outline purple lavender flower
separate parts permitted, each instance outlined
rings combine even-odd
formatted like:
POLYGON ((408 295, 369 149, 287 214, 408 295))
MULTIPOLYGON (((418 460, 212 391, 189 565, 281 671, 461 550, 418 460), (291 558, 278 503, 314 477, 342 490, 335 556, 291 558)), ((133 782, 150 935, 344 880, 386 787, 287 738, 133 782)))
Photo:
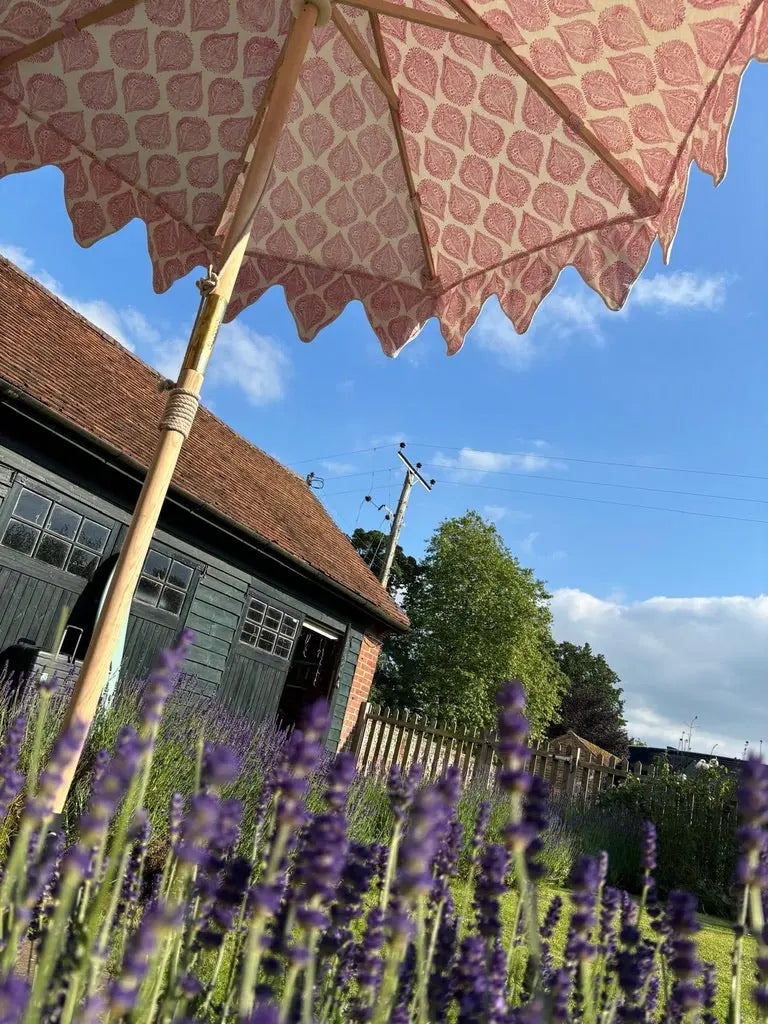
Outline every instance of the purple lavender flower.
POLYGON ((736 865, 736 883, 743 886, 756 885, 762 889, 766 887, 766 875, 762 855, 765 842, 764 826, 768 821, 768 766, 753 757, 746 762, 742 771, 738 789, 738 808, 741 825, 737 831, 737 838, 739 845, 739 854, 736 865))
POLYGON ((204 787, 209 788, 221 789, 235 780, 239 774, 240 770, 239 760, 233 751, 226 745, 206 742, 204 746, 201 770, 201 782, 204 787))
POLYGON ((696 898, 692 894, 677 891, 670 893, 667 902, 666 914, 669 931, 669 968, 675 979, 671 997, 677 1012, 684 1014, 700 1007, 703 1001, 703 993, 693 982, 701 970, 694 938, 700 927, 696 919, 696 898))
POLYGON ((475 892, 475 908, 478 934, 495 939, 499 938, 501 931, 500 908, 500 896, 506 892, 506 876, 508 868, 508 858, 506 850, 498 844, 491 844, 485 848, 481 857, 475 892))
POLYGON ((182 923, 182 910, 171 911, 165 906, 161 904, 150 907, 146 910, 126 952, 120 975, 111 982, 108 993, 110 1011, 117 1016, 130 1013, 134 1007, 151 958, 158 947, 163 934, 169 930, 179 928, 182 923))
POLYGON ((142 748, 134 729, 125 726, 119 733, 116 743, 116 752, 105 769, 101 771, 97 782, 93 787, 87 811, 80 818, 79 842, 86 849, 94 847, 105 837, 110 821, 120 801, 127 790, 135 772, 142 752, 142 748))
POLYGON ((498 751, 501 763, 498 782, 503 790, 523 794, 529 790, 531 776, 524 770, 528 754, 527 741, 530 729, 529 723, 524 714, 525 693, 522 683, 516 679, 504 684, 498 694, 499 713, 498 720, 498 751))
POLYGON ((548 825, 548 809, 549 787, 547 782, 539 776, 531 776, 529 789, 524 799, 524 807, 523 818, 524 822, 532 831, 532 836, 526 848, 526 860, 529 877, 533 880, 543 877, 545 871, 544 866, 537 860, 544 847, 542 835, 548 825))
POLYGON ((6 734, 4 747, 0 759, 0 823, 4 820, 11 804, 21 790, 25 778, 18 770, 18 765, 20 749, 23 742, 26 729, 26 719, 19 715, 11 725, 6 734))
POLYGON ((277 815, 278 826, 296 829, 305 822, 305 801, 309 777, 316 767, 322 753, 322 739, 329 723, 327 702, 320 700, 311 705, 306 711, 303 728, 294 730, 289 739, 280 768, 277 773, 276 788, 278 792, 277 815))
POLYGON ((12 974, 0 981, 0 1023, 5 1024, 19 1024, 24 1015, 29 997, 29 987, 26 981, 12 974))
POLYGON ((319 902, 324 909, 331 902, 340 879, 347 852, 346 824, 344 816, 336 811, 317 816, 307 830, 303 845, 300 849, 296 869, 296 878, 300 884, 297 897, 304 927, 323 928, 328 925, 326 913, 317 909, 312 920, 308 915, 307 904, 319 902))
POLYGON ((325 799, 330 809, 340 812, 345 809, 350 786, 354 778, 356 770, 355 756, 347 752, 342 752, 337 754, 331 763, 328 773, 326 783, 325 799))
POLYGON ((374 1001, 381 981, 383 970, 383 963, 381 954, 384 943, 384 913, 379 907, 375 907, 369 912, 363 937, 356 971, 357 993, 350 1010, 350 1019, 357 1024, 367 1024, 372 1018, 374 1001))
POLYGON ((450 1003, 453 996, 454 976, 454 962, 458 932, 458 924, 455 914, 450 889, 448 892, 439 924, 428 991, 430 1018, 436 1024, 443 1024, 446 1020, 450 1003))
POLYGON ((387 791, 396 822, 401 823, 405 820, 406 815, 422 776, 422 767, 417 764, 412 765, 408 773, 404 775, 398 765, 393 763, 390 768, 388 778, 387 791))
POLYGON ((175 847, 177 845, 181 831, 181 825, 183 816, 184 804, 184 799, 181 793, 175 792, 172 796, 170 801, 169 816, 169 837, 171 845, 175 847))
POLYGON ((657 865, 657 835, 655 826, 651 822, 647 821, 642 824, 642 860, 643 882, 645 886, 650 886, 652 881, 652 877, 657 865))
POLYGON ((561 895, 555 895, 552 899, 547 910, 540 930, 541 940, 541 968, 545 980, 551 978, 554 971, 554 962, 551 951, 551 940, 561 916, 563 903, 561 895))
POLYGON ((216 834, 221 818, 221 801, 210 793, 198 793, 191 797, 186 815, 182 821, 180 837, 175 849, 176 855, 181 862, 193 865, 200 865, 204 860, 208 846, 216 834))
POLYGON ((571 877, 571 896, 574 909, 570 921, 570 928, 565 952, 566 960, 572 965, 593 958, 595 950, 590 941, 590 937, 595 923, 595 915, 599 877, 599 871, 597 859, 589 857, 581 857, 574 867, 571 877))
POLYGON ((71 723, 58 737, 51 757, 39 780, 37 792, 28 805, 27 812, 31 819, 40 824, 52 814, 53 801, 63 776, 64 768, 80 754, 86 730, 84 723, 78 720, 71 723))
POLYGON ((717 981, 715 964, 709 963, 704 963, 702 971, 702 979, 703 1001, 704 1011, 702 1015, 702 1024, 718 1024, 717 1017, 714 1011, 717 997, 717 981))
POLYGON ((437 786, 429 786, 419 791, 414 798, 409 816, 408 827, 399 846, 396 886, 400 895, 415 898, 428 892, 433 884, 432 866, 435 859, 442 829, 445 827, 447 812, 444 795, 437 786))
POLYGON ((481 1024, 485 1018, 487 986, 486 977, 486 944, 482 936, 470 935, 462 941, 455 968, 455 988, 459 1003, 458 1024, 481 1024))
POLYGON ((194 632, 190 630, 183 630, 174 646, 161 652, 147 680, 141 712, 141 723, 143 728, 155 728, 162 717, 165 706, 177 682, 179 674, 194 639, 194 632))
POLYGON ((490 818, 491 810, 491 806, 489 802, 483 801, 479 806, 476 818, 474 831, 470 843, 470 859, 473 864, 475 862, 480 849, 484 842, 490 818))
POLYGON ((557 1024, 565 1024, 569 1019, 569 1007, 572 988, 572 978, 568 971, 564 969, 557 970, 552 978, 550 988, 552 1001, 551 1020, 557 1024))
POLYGON ((620 894, 619 890, 606 885, 603 889, 600 911, 599 932, 600 952, 607 957, 613 955, 616 947, 616 921, 619 908, 620 894))

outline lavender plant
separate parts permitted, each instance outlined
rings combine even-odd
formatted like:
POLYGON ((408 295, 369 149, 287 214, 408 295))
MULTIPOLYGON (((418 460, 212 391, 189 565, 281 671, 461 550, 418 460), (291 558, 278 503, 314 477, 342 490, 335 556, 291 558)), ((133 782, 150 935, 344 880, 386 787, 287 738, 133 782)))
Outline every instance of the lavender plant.
MULTIPOLYGON (((329 760, 322 745, 329 713, 322 703, 309 706, 303 726, 265 752, 251 728, 243 726, 233 750, 212 721, 187 733, 187 766, 180 791, 161 793, 167 808, 161 821, 151 779, 169 741, 159 728, 191 637, 184 634, 148 679, 133 723, 123 720, 109 747, 92 757, 89 795, 69 839, 52 829, 51 798, 61 763, 79 728, 63 735, 40 771, 45 721, 18 719, 9 726, 0 755, 0 817, 25 793, 2 864, 0 883, 0 1024, 187 1024, 207 1021, 222 1024, 475 1024, 618 1024, 662 1021, 709 1024, 716 1020, 716 972, 699 955, 695 896, 674 891, 662 905, 654 877, 658 853, 654 826, 644 826, 636 899, 608 884, 606 857, 581 857, 572 871, 570 899, 558 894, 539 909, 547 865, 542 839, 549 827, 546 785, 526 771, 528 728, 521 684, 506 683, 499 695, 499 784, 506 821, 491 830, 492 806, 475 800, 469 818, 455 771, 429 785, 394 768, 388 781, 388 808, 372 807, 378 828, 390 828, 387 844, 359 832, 367 797, 381 793, 355 777, 354 760, 344 752, 329 760), (166 854, 157 872, 148 871, 148 852, 157 828, 166 854), (26 782, 18 766, 25 734, 33 749, 26 782), (505 907, 512 905, 512 925, 505 925, 505 907)), ((768 769, 751 761, 739 791, 741 853, 735 880, 741 894, 734 944, 729 1021, 740 1024, 745 1003, 751 1002, 757 1021, 768 1021, 768 928, 765 923, 768 769), (758 948, 753 972, 746 953, 750 934, 758 948)), ((171 712, 170 732, 184 728, 171 712)), ((47 715, 48 701, 42 700, 36 715, 47 715)))

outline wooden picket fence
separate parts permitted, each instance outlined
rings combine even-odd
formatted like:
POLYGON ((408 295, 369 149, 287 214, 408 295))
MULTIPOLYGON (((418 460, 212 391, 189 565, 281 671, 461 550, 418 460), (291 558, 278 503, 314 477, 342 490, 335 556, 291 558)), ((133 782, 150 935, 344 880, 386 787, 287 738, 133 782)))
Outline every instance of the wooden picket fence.
MULTIPOLYGON (((414 764, 421 764, 425 781, 436 780, 450 765, 458 768, 466 785, 491 790, 495 785, 498 760, 496 750, 497 739, 495 731, 485 731, 427 718, 405 711, 395 711, 369 702, 361 706, 349 746, 355 755, 358 771, 384 775, 394 763, 406 772, 414 764)), ((574 801, 591 802, 604 790, 622 783, 630 775, 628 761, 612 757, 608 764, 584 749, 577 742, 566 739, 532 745, 527 770, 546 779, 553 795, 566 797, 574 801)))

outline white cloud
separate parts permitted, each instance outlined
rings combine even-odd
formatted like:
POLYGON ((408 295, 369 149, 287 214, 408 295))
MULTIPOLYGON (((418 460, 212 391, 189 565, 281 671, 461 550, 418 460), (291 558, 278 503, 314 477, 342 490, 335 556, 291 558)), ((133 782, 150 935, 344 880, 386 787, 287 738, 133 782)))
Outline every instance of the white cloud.
MULTIPOLYGON (((459 450, 458 455, 450 456, 440 453, 435 454, 433 465, 449 471, 448 475, 452 480, 466 483, 481 480, 486 474, 507 472, 534 473, 553 468, 565 468, 550 457, 537 452, 525 451, 514 453, 504 453, 480 450, 465 447, 459 450)), ((535 442, 535 446, 540 450, 544 442, 535 442)))
POLYGON ((554 636, 579 644, 589 642, 622 678, 630 733, 653 745, 675 744, 694 715, 698 716, 693 736, 693 749, 707 754, 715 742, 720 754, 741 755, 746 740, 757 749, 761 739, 768 740, 768 722, 765 715, 765 653, 768 648, 768 595, 688 598, 656 597, 630 604, 617 595, 616 599, 602 599, 575 589, 565 589, 555 592, 552 603, 554 636))
POLYGON ((632 290, 630 300, 632 306, 638 305, 651 307, 659 311, 667 311, 675 309, 697 309, 711 311, 721 308, 725 303, 728 280, 725 275, 703 277, 687 272, 678 272, 667 274, 658 274, 652 277, 639 278, 632 290))
MULTIPOLYGON (((176 336, 166 337, 138 310, 132 307, 119 308, 102 299, 86 299, 69 295, 60 283, 43 268, 23 248, 0 241, 0 252, 87 319, 129 350, 136 352, 166 378, 173 380, 177 378, 186 347, 186 340, 176 336)), ((238 388, 251 405, 262 405, 279 400, 284 396, 290 373, 290 362, 277 340, 253 331, 239 320, 221 327, 207 376, 206 391, 217 388, 238 388)))
POLYGON ((496 356, 501 364, 514 371, 527 370, 536 359, 555 357, 576 341, 601 347, 606 341, 604 328, 617 318, 630 316, 633 311, 641 309, 659 314, 718 310, 724 305, 730 279, 724 275, 700 275, 689 272, 659 273, 651 277, 641 278, 635 283, 626 306, 619 312, 610 311, 597 294, 585 287, 575 289, 568 287, 557 289, 545 298, 536 312, 531 326, 524 335, 518 335, 494 296, 486 303, 470 333, 480 347, 496 356))
POLYGON ((333 475, 346 475, 354 472, 355 468, 354 464, 330 460, 325 460, 320 463, 323 468, 333 475))
POLYGON ((507 515, 508 509, 502 505, 483 505, 483 512, 493 522, 497 523, 503 519, 507 515))
POLYGON ((271 403, 284 397, 290 372, 290 361, 276 340, 268 336, 259 334, 237 320, 222 327, 211 362, 208 378, 212 387, 228 386, 241 389, 249 403, 256 406, 271 403))
POLYGON ((532 554, 535 542, 539 537, 540 535, 538 531, 530 531, 518 545, 520 551, 526 554, 532 554))

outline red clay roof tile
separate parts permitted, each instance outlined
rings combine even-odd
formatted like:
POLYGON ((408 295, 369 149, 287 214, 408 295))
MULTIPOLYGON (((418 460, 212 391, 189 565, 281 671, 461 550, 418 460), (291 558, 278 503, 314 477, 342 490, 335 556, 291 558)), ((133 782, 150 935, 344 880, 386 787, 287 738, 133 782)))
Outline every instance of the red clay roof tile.
MULTIPOLYGON (((151 459, 165 397, 157 391, 160 375, 5 259, 0 256, 0 376, 77 427, 145 468, 151 459)), ((174 487, 319 573, 357 598, 391 624, 407 627, 407 618, 365 564, 302 479, 229 428, 202 406, 181 454, 174 480, 174 487)))

